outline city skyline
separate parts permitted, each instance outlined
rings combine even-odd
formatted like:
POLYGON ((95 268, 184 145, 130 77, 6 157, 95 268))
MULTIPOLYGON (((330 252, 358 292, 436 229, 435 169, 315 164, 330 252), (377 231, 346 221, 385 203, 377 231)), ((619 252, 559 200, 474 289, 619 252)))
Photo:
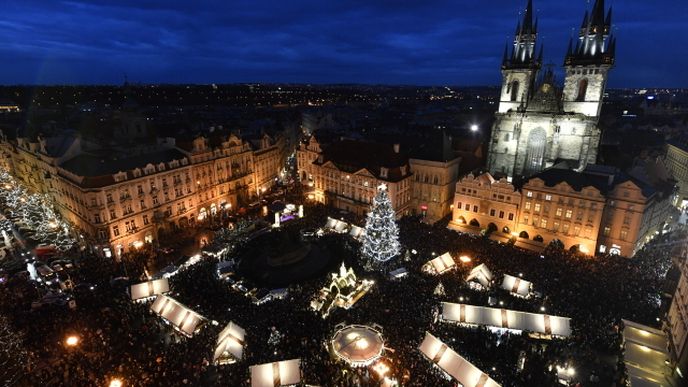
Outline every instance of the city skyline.
MULTIPOLYGON (((486 5, 438 0, 401 6, 392 2, 325 4, 306 1, 282 3, 263 0, 259 2, 241 2, 224 5, 158 2, 148 2, 144 5, 129 1, 107 2, 70 1, 47 4, 30 1, 4 5, 5 20, 0 20, 0 33, 6 38, 0 45, 0 55, 13 59, 4 63, 0 84, 120 84, 125 80, 144 83, 342 83, 432 85, 498 85, 500 76, 498 69, 505 43, 512 41, 516 22, 525 6, 525 0, 500 0, 486 5)), ((688 65, 688 57, 679 54, 685 45, 684 24, 681 19, 688 5, 675 1, 660 6, 635 0, 614 5, 613 33, 619 38, 616 68, 609 81, 609 87, 688 87, 688 74, 681 70, 688 65)), ((560 72, 570 35, 580 26, 582 14, 591 6, 586 2, 553 2, 535 1, 534 5, 539 22, 539 41, 545 45, 544 64, 552 63, 560 72)))

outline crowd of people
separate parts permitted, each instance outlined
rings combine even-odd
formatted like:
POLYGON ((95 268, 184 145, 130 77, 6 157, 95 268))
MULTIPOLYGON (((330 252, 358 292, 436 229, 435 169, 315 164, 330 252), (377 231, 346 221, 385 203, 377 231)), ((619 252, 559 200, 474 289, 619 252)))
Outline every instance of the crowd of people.
MULTIPOLYGON (((442 224, 427 225, 411 217, 400 220, 400 240, 405 252, 394 264, 408 268, 409 276, 393 281, 381 273, 366 272, 358 260, 358 244, 342 234, 341 242, 348 253, 341 257, 362 278, 376 279, 375 287, 349 310, 335 309, 325 320, 310 308, 310 301, 326 283, 328 276, 290 286, 287 298, 258 305, 216 278, 216 259, 208 257, 170 277, 171 296, 210 321, 192 338, 182 337, 149 311, 149 303, 131 303, 124 286, 110 280, 122 274, 120 265, 94 256, 83 259, 72 275, 75 283, 93 283, 93 290, 74 294, 77 309, 55 306, 32 310, 30 297, 23 297, 20 284, 10 283, 0 287, 0 312, 21 336, 27 353, 20 385, 106 385, 116 377, 127 386, 217 385, 238 386, 250 385, 249 365, 300 358, 304 384, 327 386, 378 386, 382 377, 369 367, 353 368, 332 356, 326 347, 338 323, 380 324, 386 348, 382 361, 390 367, 387 376, 406 386, 453 386, 457 384, 417 350, 427 330, 504 386, 544 386, 556 384, 556 365, 576 367, 574 381, 589 385, 621 383, 624 375, 620 355, 619 323, 622 318, 653 325, 659 315, 658 297, 671 260, 667 244, 686 235, 677 233, 661 236, 632 259, 612 256, 586 258, 563 251, 549 251, 541 256, 481 237, 455 233, 442 224), (504 302, 504 308, 540 313, 543 306, 548 314, 570 317, 573 334, 567 339, 542 340, 506 332, 495 332, 482 328, 465 328, 437 319, 441 301, 487 305, 490 297, 504 302), (503 274, 522 274, 542 296, 529 299, 516 298, 499 289, 480 291, 470 289, 463 280, 473 266, 484 262, 498 279, 503 274), (216 366, 212 358, 218 334, 230 320, 246 330, 244 358, 235 364, 216 366), (436 277, 422 272, 421 268, 433 255, 447 251, 453 256, 468 255, 473 259, 469 264, 457 261, 458 269, 436 277), (79 337, 78 345, 68 346, 64 339, 72 334, 79 337), (433 292, 441 282, 444 294, 433 292)), ((329 210, 320 207, 308 208, 306 218, 290 222, 283 227, 312 228, 323 226, 329 210)))

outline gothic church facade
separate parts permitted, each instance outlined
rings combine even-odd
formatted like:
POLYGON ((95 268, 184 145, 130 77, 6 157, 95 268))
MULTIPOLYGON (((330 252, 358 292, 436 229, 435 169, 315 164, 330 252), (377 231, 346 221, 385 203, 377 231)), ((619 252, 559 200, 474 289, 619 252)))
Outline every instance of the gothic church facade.
POLYGON ((563 90, 556 83, 552 69, 542 71, 542 45, 538 45, 538 22, 534 21, 532 0, 529 0, 523 19, 518 24, 512 49, 505 47, 502 65, 503 80, 498 111, 492 131, 487 163, 489 171, 494 174, 502 174, 511 177, 528 177, 564 160, 577 164, 579 169, 596 162, 601 133, 598 125, 601 107, 609 72, 614 65, 616 41, 611 32, 611 8, 605 12, 604 0, 597 0, 591 13, 586 12, 577 40, 571 39, 564 62, 565 74, 563 90))

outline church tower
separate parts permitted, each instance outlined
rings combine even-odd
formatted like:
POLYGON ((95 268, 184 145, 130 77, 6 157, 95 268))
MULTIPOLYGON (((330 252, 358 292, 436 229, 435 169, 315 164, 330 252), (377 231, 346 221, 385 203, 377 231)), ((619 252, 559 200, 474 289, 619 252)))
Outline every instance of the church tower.
POLYGON ((604 0, 596 0, 591 14, 586 12, 576 43, 570 41, 564 65, 566 72, 563 94, 564 110, 570 113, 584 114, 589 117, 599 117, 609 71, 614 66, 616 41, 611 32, 611 22, 612 12, 611 7, 606 14, 604 0))
POLYGON ((499 109, 501 113, 523 109, 532 91, 536 77, 541 65, 541 50, 540 57, 536 58, 537 21, 533 22, 533 11, 532 0, 529 0, 524 15, 523 20, 518 23, 512 48, 510 51, 507 43, 505 48, 502 63, 502 74, 503 78, 499 109))
POLYGON ((488 170, 494 175, 503 175, 514 178, 528 177, 563 161, 574 168, 581 169, 596 162, 601 133, 598 125, 601 107, 609 71, 614 65, 615 40, 611 35, 611 10, 605 12, 604 0, 596 0, 592 13, 586 14, 576 43, 570 42, 564 65, 566 72, 563 90, 557 85, 553 71, 547 71, 544 77, 537 77, 542 64, 542 49, 537 47, 537 22, 533 22, 532 0, 529 0, 523 19, 519 22, 512 50, 505 48, 501 69, 503 80, 499 106, 492 129, 487 161, 488 170))

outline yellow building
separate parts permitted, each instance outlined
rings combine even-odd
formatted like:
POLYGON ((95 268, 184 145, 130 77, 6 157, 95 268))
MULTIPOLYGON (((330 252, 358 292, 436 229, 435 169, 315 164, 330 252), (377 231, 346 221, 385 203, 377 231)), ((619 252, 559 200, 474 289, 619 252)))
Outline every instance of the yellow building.
POLYGON ((460 231, 469 231, 476 228, 492 229, 491 231, 503 234, 509 238, 516 228, 518 212, 522 194, 510 183, 504 178, 496 181, 488 172, 477 176, 470 174, 457 182, 451 222, 448 227, 460 231))
POLYGON ((677 263, 680 270, 680 278, 669 309, 667 314, 666 325, 670 340, 669 350, 676 365, 675 370, 683 382, 688 376, 688 250, 682 248, 677 263))
POLYGON ((448 226, 453 229, 477 233, 485 229, 491 229, 495 237, 503 239, 511 234, 517 246, 540 252, 551 242, 560 243, 566 250, 577 251, 586 255, 601 254, 616 254, 631 257, 646 243, 661 231, 670 217, 671 193, 660 191, 628 175, 606 167, 591 165, 581 172, 568 169, 550 168, 533 176, 524 183, 519 190, 505 180, 495 181, 489 173, 475 177, 471 174, 457 183, 452 220, 448 226), (515 214, 516 221, 508 221, 511 213, 515 214), (503 213, 508 219, 500 218, 503 213))
MULTIPOLYGON (((285 161, 279 158, 277 147, 254 151, 250 144, 234 135, 214 135, 210 138, 200 137, 187 141, 166 138, 123 149, 104 149, 82 140, 79 136, 66 135, 61 137, 32 141, 22 138, 10 142, 5 137, 0 145, 4 167, 31 190, 49 195, 63 217, 68 220, 107 255, 119 255, 123 252, 157 240, 159 235, 217 215, 224 210, 237 209, 239 205, 248 203, 259 191, 256 185, 255 158, 260 158, 274 164, 285 161)), ((266 187, 277 178, 277 168, 266 163, 261 177, 266 187)))

